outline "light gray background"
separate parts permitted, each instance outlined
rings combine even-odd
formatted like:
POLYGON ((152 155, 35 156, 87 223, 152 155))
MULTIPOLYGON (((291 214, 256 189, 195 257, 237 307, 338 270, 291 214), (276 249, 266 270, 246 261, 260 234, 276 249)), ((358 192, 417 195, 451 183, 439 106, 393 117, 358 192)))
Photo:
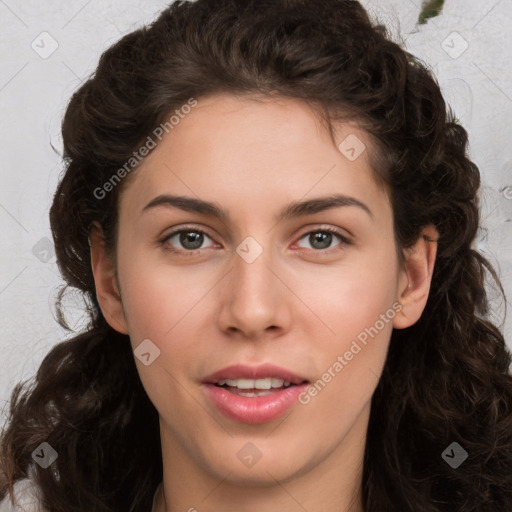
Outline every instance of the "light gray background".
MULTIPOLYGON (((100 54, 123 35, 152 20, 168 2, 163 0, 88 0, 72 1, 0 0, 0 34, 1 46, 0 77, 1 154, 0 169, 0 230, 1 234, 0 303, 1 319, 0 358, 0 409, 5 404, 15 383, 33 375, 45 355, 53 345, 71 334, 61 329, 54 319, 54 300, 61 282, 52 250, 48 211, 63 167, 51 144, 61 152, 60 124, 66 104, 72 93, 95 68, 100 54)), ((391 28, 396 38, 401 38, 409 50, 424 60, 433 68, 445 95, 470 134, 470 154, 482 173, 482 229, 476 246, 496 267, 507 292, 509 313, 503 324, 504 306, 497 301, 492 311, 512 349, 512 159, 512 2, 508 0, 445 0, 444 12, 424 25, 417 25, 421 0, 363 0, 365 7, 391 28)), ((70 295, 68 312, 75 327, 79 329, 83 318, 79 296, 70 295)))

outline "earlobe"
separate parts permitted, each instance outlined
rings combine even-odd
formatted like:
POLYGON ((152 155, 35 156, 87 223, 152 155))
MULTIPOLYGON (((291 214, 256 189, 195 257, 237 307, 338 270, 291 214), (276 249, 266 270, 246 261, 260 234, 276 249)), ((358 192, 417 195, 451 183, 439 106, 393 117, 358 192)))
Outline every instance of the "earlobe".
POLYGON ((110 326, 117 331, 123 334, 128 334, 127 324, 116 278, 116 270, 115 265, 111 260, 106 251, 102 228, 95 222, 91 227, 89 233, 89 241, 91 256, 91 265, 95 283, 97 299, 100 305, 103 315, 110 326))
POLYGON ((428 225, 422 231, 420 236, 414 245, 403 252, 406 260, 400 273, 397 301, 401 304, 402 309, 395 317, 393 323, 393 327, 399 329, 409 327, 418 321, 424 309, 428 299, 437 251, 438 232, 433 225, 428 225))

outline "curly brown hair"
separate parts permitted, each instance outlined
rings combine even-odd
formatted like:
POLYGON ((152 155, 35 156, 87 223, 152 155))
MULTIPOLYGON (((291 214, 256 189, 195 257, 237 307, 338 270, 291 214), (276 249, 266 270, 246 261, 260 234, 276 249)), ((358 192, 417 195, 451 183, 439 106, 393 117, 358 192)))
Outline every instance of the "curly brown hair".
POLYGON ((364 461, 363 484, 364 507, 367 512, 486 512, 512 511, 512 357, 498 328, 489 319, 489 303, 484 286, 486 276, 491 276, 503 292, 497 276, 487 260, 472 248, 479 221, 477 191, 481 182, 477 166, 467 157, 467 133, 444 102, 438 83, 427 66, 390 39, 385 30, 375 25, 358 2, 347 0, 177 0, 152 23, 125 36, 102 55, 95 73, 72 96, 62 124, 66 170, 54 197, 50 217, 59 268, 68 286, 81 290, 89 305, 90 323, 86 331, 55 346, 44 359, 32 383, 18 383, 12 394, 8 421, 0 445, 0 496, 12 495, 14 483, 31 473, 42 491, 43 505, 53 512, 144 512, 150 510, 153 494, 163 475, 157 412, 141 384, 129 341, 108 325, 97 303, 88 242, 90 223, 101 223, 110 250, 115 252, 118 200, 126 178, 103 199, 93 192, 104 185, 163 120, 189 98, 221 92, 304 99, 319 106, 327 122, 353 118, 379 143, 373 169, 388 191, 393 209, 396 244, 400 250, 414 245, 425 225, 434 224, 440 236, 429 298, 420 320, 410 327, 392 332, 386 365, 373 397, 364 461), (60 454, 49 472, 32 463, 31 452, 46 441, 60 454), (460 471, 443 462, 441 452, 455 440, 470 454, 460 471))

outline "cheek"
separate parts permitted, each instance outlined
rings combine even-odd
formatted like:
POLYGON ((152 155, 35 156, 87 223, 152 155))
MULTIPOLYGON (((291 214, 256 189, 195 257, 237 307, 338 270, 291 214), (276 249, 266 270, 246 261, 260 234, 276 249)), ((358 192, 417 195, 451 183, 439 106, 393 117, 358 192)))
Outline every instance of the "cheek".
POLYGON ((127 321, 130 334, 135 341, 139 338, 154 338, 156 343, 170 337, 177 326, 190 315, 197 315, 197 306, 214 281, 210 273, 199 270, 194 271, 189 268, 148 262, 147 257, 138 257, 135 253, 132 258, 119 262, 119 277, 122 284, 123 307, 127 321))
POLYGON ((303 403, 317 399, 317 404, 327 404, 331 414, 340 415, 340 420, 351 411, 355 413, 370 399, 380 377, 385 361, 392 329, 392 322, 400 306, 396 302, 398 268, 391 249, 374 258, 361 257, 336 269, 324 269, 314 275, 303 274, 299 294, 308 298, 308 306, 322 322, 311 316, 311 322, 303 324, 303 328, 310 329, 310 338, 319 342, 311 347, 319 376, 317 383, 303 399, 303 403))
POLYGON ((324 339, 339 349, 378 322, 377 329, 387 335, 391 332, 391 322, 387 322, 389 316, 394 317, 395 311, 392 307, 396 300, 398 271, 397 262, 391 249, 367 254, 359 253, 332 267, 317 267, 314 272, 305 270, 295 275, 297 294, 317 317, 316 328, 320 325, 324 334, 324 339), (387 317, 381 320, 381 315, 385 314, 389 311, 387 317))
POLYGON ((188 427, 189 419, 197 416, 197 403, 191 400, 186 388, 190 386, 191 369, 195 369, 198 353, 204 353, 206 334, 200 333, 199 320, 203 323, 207 319, 206 302, 200 300, 211 287, 210 281, 197 275, 193 281, 184 274, 182 269, 143 264, 134 258, 124 266, 124 274, 131 277, 124 280, 123 297, 123 306, 127 320, 131 343, 134 350, 144 340, 149 339, 159 351, 158 355, 150 365, 146 366, 136 359, 136 363, 141 381, 149 397, 161 415, 168 418, 179 417, 182 424, 191 429, 195 428, 192 422, 188 427))

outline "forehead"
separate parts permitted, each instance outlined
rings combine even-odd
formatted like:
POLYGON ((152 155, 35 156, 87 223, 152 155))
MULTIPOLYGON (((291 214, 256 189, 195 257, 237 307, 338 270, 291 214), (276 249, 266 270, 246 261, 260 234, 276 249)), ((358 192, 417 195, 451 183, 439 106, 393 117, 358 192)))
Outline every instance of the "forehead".
POLYGON ((120 201, 131 204, 130 209, 140 209, 155 196, 162 193, 177 193, 214 200, 223 200, 248 206, 246 202, 272 198, 295 199, 307 195, 316 196, 337 191, 363 194, 373 202, 383 192, 375 180, 370 164, 371 141, 368 135, 353 123, 333 123, 332 135, 317 111, 308 102, 289 98, 240 97, 227 94, 219 94, 197 99, 197 105, 175 125, 132 175, 120 201))

